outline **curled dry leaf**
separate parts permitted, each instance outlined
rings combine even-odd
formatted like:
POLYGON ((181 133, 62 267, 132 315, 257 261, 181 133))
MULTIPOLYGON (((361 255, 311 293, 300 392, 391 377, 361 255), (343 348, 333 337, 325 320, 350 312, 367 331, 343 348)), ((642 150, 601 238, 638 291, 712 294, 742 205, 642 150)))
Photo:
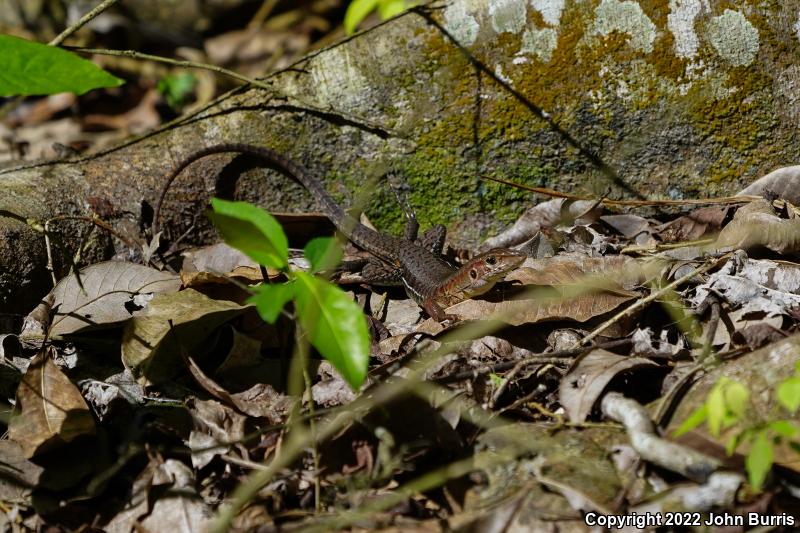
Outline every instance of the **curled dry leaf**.
POLYGON ((312 386, 311 393, 313 399, 316 404, 327 408, 346 404, 354 400, 356 396, 352 390, 341 376, 328 361, 323 361, 318 368, 317 376, 321 379, 312 386))
POLYGON ((180 356, 181 350, 190 354, 197 350, 217 327, 245 311, 248 307, 224 300, 214 300, 192 289, 188 289, 178 293, 159 295, 153 298, 145 311, 132 319, 125 327, 122 343, 122 362, 143 385, 160 382, 169 378, 183 365, 180 356))
POLYGON ((757 200, 740 208, 736 213, 732 221, 722 229, 714 246, 720 251, 727 251, 733 249, 747 250, 765 248, 780 254, 790 254, 800 252, 800 218, 783 219, 776 215, 771 204, 764 200, 757 200))
POLYGON ((32 491, 38 484, 44 469, 28 460, 24 457, 22 447, 18 442, 11 440, 0 440, 0 478, 0 498, 3 502, 18 503, 26 502, 32 491))
POLYGON ((776 194, 778 197, 786 200, 796 205, 800 204, 800 165, 796 166, 783 167, 771 172, 760 178, 744 189, 737 193, 737 196, 761 196, 768 192, 776 194))
POLYGON ((648 219, 632 214, 621 214, 619 215, 605 215, 600 217, 601 221, 607 224, 628 239, 634 240, 637 245, 645 246, 655 244, 655 240, 652 235, 655 232, 648 219))
POLYGON ((50 348, 36 355, 19 385, 17 391, 17 403, 9 425, 9 437, 21 446, 25 457, 29 458, 42 451, 48 450, 70 442, 83 435, 91 435, 95 433, 95 422, 79 390, 53 361, 51 355, 54 349, 50 348))
POLYGON ((187 444, 192 451, 191 459, 193 467, 197 469, 202 468, 208 464, 215 456, 226 453, 231 449, 232 443, 242 443, 246 433, 245 429, 246 417, 214 400, 194 400, 189 409, 193 422, 193 428, 189 436, 187 444))
POLYGON ((673 340, 669 339, 669 332, 666 330, 661 330, 658 339, 649 327, 643 329, 637 328, 631 336, 632 344, 632 353, 642 356, 671 358, 689 349, 684 337, 680 336, 673 340))
POLYGON ((559 389, 559 401, 566 411, 571 422, 578 423, 585 421, 608 384, 620 373, 642 367, 656 367, 657 365, 648 359, 618 355, 602 349, 592 351, 580 360, 575 368, 571 369, 562 379, 559 389))
POLYGON ((124 533, 154 531, 168 531, 175 533, 202 531, 210 531, 210 511, 196 491, 193 473, 185 464, 174 459, 163 460, 159 457, 151 457, 150 461, 133 482, 122 510, 101 529, 108 533, 124 533))
POLYGON ((583 200, 572 202, 562 199, 553 199, 539 204, 528 210, 509 228, 498 235, 486 240, 480 247, 480 251, 485 251, 497 247, 511 247, 529 240, 542 229, 551 228, 561 223, 572 224, 577 219, 581 219, 585 222, 590 222, 595 220, 602 209, 597 202, 583 200))
POLYGON ((787 334, 771 324, 763 323, 756 323, 736 330, 732 336, 732 340, 739 345, 747 345, 752 351, 760 347, 785 338, 787 334))
POLYGON ((50 335, 65 335, 89 328, 107 327, 125 321, 147 304, 148 299, 154 294, 174 293, 179 289, 181 283, 177 276, 141 265, 119 261, 110 261, 92 265, 81 270, 78 275, 73 273, 62 279, 51 292, 52 306, 54 313, 50 335))
POLYGON ((658 234, 663 241, 668 243, 699 239, 709 233, 713 233, 719 231, 727 217, 730 210, 730 206, 710 206, 693 210, 692 212, 662 225, 657 228, 658 234))
POLYGON ((206 375, 191 357, 187 357, 186 362, 190 372, 199 385, 211 395, 235 408, 240 412, 250 416, 267 418, 271 424, 279 424, 288 412, 291 402, 289 398, 281 394, 269 385, 264 383, 259 383, 244 391, 237 393, 231 393, 206 375))
POLYGON ((140 526, 134 529, 138 531, 168 531, 172 533, 191 533, 209 531, 212 523, 212 511, 197 492, 195 488, 195 479, 192 470, 185 464, 175 459, 166 459, 158 468, 154 474, 153 481, 153 486, 163 486, 166 490, 151 492, 150 497, 157 495, 148 516, 141 520, 140 526))

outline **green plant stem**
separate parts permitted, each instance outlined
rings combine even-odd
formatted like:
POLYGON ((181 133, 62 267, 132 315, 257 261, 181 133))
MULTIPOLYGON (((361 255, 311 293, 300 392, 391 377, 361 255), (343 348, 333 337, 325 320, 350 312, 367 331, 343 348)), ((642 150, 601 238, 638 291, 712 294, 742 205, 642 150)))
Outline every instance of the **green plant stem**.
POLYGON ((312 449, 311 449, 314 472, 314 485, 315 507, 315 512, 319 513, 321 509, 320 495, 321 491, 319 454, 314 415, 315 409, 311 381, 306 365, 303 369, 303 375, 306 389, 308 392, 308 402, 309 426, 312 442, 312 449))
MULTIPOLYGON (((465 339, 481 337, 497 329, 497 322, 475 322, 442 337, 443 347, 425 354, 409 367, 410 372, 406 379, 384 383, 350 403, 338 409, 338 414, 331 419, 317 426, 316 441, 321 442, 332 436, 368 410, 385 404, 412 388, 415 382, 420 381, 426 369, 432 364, 451 351, 447 343, 465 339)), ((303 428, 297 427, 290 432, 279 456, 275 457, 265 470, 255 472, 235 490, 229 504, 221 508, 211 530, 216 533, 227 532, 233 519, 245 505, 255 497, 260 489, 278 472, 292 463, 308 448, 310 433, 303 428)))
MULTIPOLYGON (((307 533, 333 531, 355 524, 362 520, 368 519, 376 513, 386 510, 400 503, 414 494, 426 491, 440 486, 449 480, 464 476, 475 469, 476 457, 468 457, 433 470, 401 486, 391 493, 381 497, 369 504, 352 511, 346 511, 320 523, 311 525, 303 530, 307 533)), ((508 457, 491 457, 484 452, 484 466, 489 467, 507 463, 508 457)))
MULTIPOLYGON (((370 410, 384 405, 402 394, 432 385, 421 381, 425 372, 430 365, 453 351, 452 344, 488 335, 505 326, 504 316, 500 314, 482 321, 472 322, 447 333, 436 340, 442 344, 440 348, 424 354, 408 365, 409 373, 405 379, 386 382, 364 392, 351 403, 331 411, 331 417, 317 425, 314 441, 323 442, 370 410)), ((304 428, 293 426, 280 452, 265 469, 253 473, 235 489, 228 504, 220 508, 212 530, 216 533, 227 532, 234 518, 282 468, 286 468, 308 449, 312 433, 304 428)), ((523 291, 519 298, 538 298, 540 302, 563 301, 598 289, 591 284, 605 277, 630 275, 632 271, 626 269, 621 272, 607 273, 603 276, 590 275, 576 281, 575 289, 557 298, 553 298, 549 291, 534 287, 523 291)), ((467 408, 462 413, 472 414, 471 421, 485 427, 501 422, 499 417, 476 413, 467 408)), ((645 274, 652 273, 652 267, 636 270, 645 274)), ((711 269, 716 262, 699 269, 711 269)))

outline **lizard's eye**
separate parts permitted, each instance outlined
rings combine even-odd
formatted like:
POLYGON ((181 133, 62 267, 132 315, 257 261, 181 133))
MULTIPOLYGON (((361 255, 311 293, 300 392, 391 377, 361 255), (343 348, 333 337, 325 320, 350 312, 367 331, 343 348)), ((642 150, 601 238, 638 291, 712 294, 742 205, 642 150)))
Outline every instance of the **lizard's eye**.
POLYGON ((475 279, 478 277, 478 273, 475 269, 471 269, 469 273, 471 279, 472 277, 473 281, 475 279))
POLYGON ((495 256, 490 256, 486 258, 486 263, 491 266, 493 266, 495 265, 497 261, 495 256))

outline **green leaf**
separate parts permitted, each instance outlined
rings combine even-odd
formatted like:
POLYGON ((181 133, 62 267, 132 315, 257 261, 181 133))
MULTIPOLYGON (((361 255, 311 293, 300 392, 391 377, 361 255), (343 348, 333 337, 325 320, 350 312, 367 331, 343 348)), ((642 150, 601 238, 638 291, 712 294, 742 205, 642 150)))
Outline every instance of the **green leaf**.
POLYGON ((490 373, 489 376, 490 382, 492 383, 493 387, 498 388, 502 386, 505 381, 505 378, 499 375, 494 373, 490 373))
POLYGON ((299 271, 295 273, 297 282, 294 290, 295 294, 296 311, 302 328, 308 336, 311 344, 334 366, 353 389, 358 389, 366 377, 369 355, 369 336, 366 321, 360 308, 338 287, 307 273, 299 271))
POLYGON ((408 3, 404 0, 380 0, 378 7, 378 11, 382 19, 386 20, 403 12, 408 8, 408 3))
POLYGON ((745 385, 735 381, 729 381, 723 390, 726 408, 734 417, 737 422, 744 414, 749 398, 749 391, 745 385))
POLYGON ((288 243, 286 235, 277 220, 264 210, 252 204, 245 202, 233 202, 214 198, 211 202, 213 211, 207 214, 226 242, 230 245, 240 250, 259 264, 281 270, 288 268, 288 243))
POLYGON ((674 432, 674 436, 677 437, 686 433, 702 424, 708 418, 708 410, 705 404, 694 410, 674 432))
POLYGON ((173 75, 169 75, 159 80, 157 85, 157 89, 165 98, 169 106, 174 109, 180 107, 188 98, 192 93, 197 83, 197 79, 192 73, 186 72, 173 75))
POLYGON ((732 456, 739 444, 740 440, 741 434, 735 434, 730 438, 729 438, 725 445, 726 454, 729 456, 732 456))
POLYGON ((792 421, 786 420, 777 420, 768 424, 767 428, 771 430, 776 434, 786 438, 792 438, 796 436, 800 431, 796 425, 792 421))
POLYGON ((789 378, 778 385, 777 392, 777 397, 779 401, 786 409, 792 413, 795 413, 800 405, 800 377, 794 377, 789 378))
POLYGON ((291 300, 294 295, 293 284, 291 283, 283 284, 263 284, 254 288, 255 294, 248 299, 247 303, 251 304, 255 304, 257 312, 263 320, 271 324, 275 322, 287 302, 291 300))
POLYGON ((43 95, 67 92, 82 94, 92 89, 107 87, 115 87, 121 85, 124 81, 99 68, 95 64, 61 48, 49 46, 8 35, 0 35, 0 97, 23 95, 43 95))
POLYGON ((767 434, 766 430, 762 430, 756 434, 751 448, 745 460, 745 465, 748 475, 750 483, 755 490, 760 490, 773 462, 773 448, 772 443, 767 434))
POLYGON ((324 270, 328 270, 336 266, 341 260, 343 254, 342 249, 338 242, 334 238, 328 237, 315 238, 308 242, 304 249, 304 256, 308 259, 311 264, 311 273, 315 273, 324 270))
POLYGON ((746 429, 736 434, 727 441, 726 446, 726 451, 727 455, 731 456, 740 445, 751 441, 755 433, 761 429, 746 429))
POLYGON ((709 431, 713 437, 718 437, 726 414, 724 394, 723 389, 724 383, 721 379, 711 390, 707 398, 705 403, 707 410, 709 431))
POLYGON ((347 34, 352 34, 360 23, 372 12, 377 8, 380 0, 353 0, 349 5, 346 11, 344 19, 344 27, 347 34))

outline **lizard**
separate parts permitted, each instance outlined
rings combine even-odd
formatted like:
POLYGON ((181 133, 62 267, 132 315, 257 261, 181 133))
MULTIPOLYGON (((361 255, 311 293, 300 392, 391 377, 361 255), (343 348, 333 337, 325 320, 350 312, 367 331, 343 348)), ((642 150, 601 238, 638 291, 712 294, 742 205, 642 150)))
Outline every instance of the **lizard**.
POLYGON ((354 244, 377 258, 388 267, 392 277, 399 278, 407 293, 436 322, 453 321, 458 318, 445 313, 444 308, 487 292, 513 270, 520 266, 526 257, 525 253, 505 248, 496 248, 476 256, 457 268, 433 251, 414 241, 416 227, 401 237, 376 231, 359 222, 339 205, 327 191, 320 180, 312 175, 307 169, 270 148, 258 145, 241 143, 221 143, 195 151, 174 166, 164 183, 153 212, 153 235, 157 235, 161 206, 171 184, 184 169, 195 161, 214 154, 227 153, 238 153, 256 158, 267 167, 280 172, 305 187, 322 207, 323 211, 342 234, 354 244))

